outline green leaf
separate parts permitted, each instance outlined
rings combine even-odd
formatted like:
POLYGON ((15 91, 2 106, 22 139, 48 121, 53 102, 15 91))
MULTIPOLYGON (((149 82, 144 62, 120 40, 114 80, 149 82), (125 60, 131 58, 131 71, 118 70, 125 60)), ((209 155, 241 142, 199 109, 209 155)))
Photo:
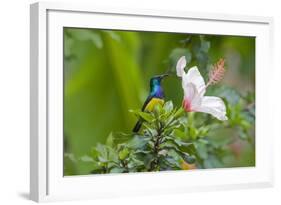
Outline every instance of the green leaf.
POLYGON ((111 131, 108 137, 107 136, 106 145, 107 145, 111 147, 113 146, 114 142, 114 138, 112 133, 111 131))
POLYGON ((168 141, 167 141, 161 144, 160 143, 160 147, 159 145, 160 149, 164 149, 171 150, 172 149, 176 151, 180 151, 180 150, 176 144, 171 140, 170 140, 168 141))
POLYGON ((149 139, 143 136, 135 135, 133 139, 128 142, 127 145, 128 147, 135 150, 139 149, 143 149, 144 146, 148 143, 149 139))
POLYGON ((208 126, 203 126, 198 129, 198 133, 199 137, 204 137, 208 134, 210 127, 208 126))
POLYGON ((99 145, 98 143, 95 149, 97 152, 98 155, 99 153, 99 157, 105 159, 103 160, 107 160, 108 156, 106 146, 99 143, 99 145))
POLYGON ((169 101, 165 103, 164 106, 164 110, 167 112, 171 112, 173 109, 173 105, 172 101, 169 101))
POLYGON ((153 116, 151 114, 143 112, 140 112, 138 113, 141 118, 148 122, 153 122, 154 120, 153 116))
POLYGON ((195 127, 191 127, 191 125, 188 129, 188 133, 191 138, 195 140, 197 137, 198 135, 198 131, 195 127))
POLYGON ((149 136, 151 137, 156 135, 157 133, 157 129, 156 131, 157 127, 156 129, 155 124, 144 122, 143 125, 146 129, 144 130, 145 136, 149 136))
POLYGON ((179 129, 174 129, 173 132, 173 136, 177 137, 178 138, 185 139, 187 135, 185 135, 187 134, 179 129))
POLYGON ((194 164, 196 160, 195 156, 185 155, 184 158, 185 161, 190 164, 194 164))
POLYGON ((115 150, 110 147, 107 146, 102 144, 97 144, 97 146, 93 149, 92 149, 91 153, 91 157, 98 160, 103 163, 114 162, 118 161, 118 156, 115 150))
POLYGON ((80 160, 84 162, 94 162, 93 158, 87 155, 85 155, 81 157, 80 160))
POLYGON ((195 145, 195 143, 194 143, 190 145, 189 146, 184 148, 186 152, 190 155, 196 155, 197 151, 195 145))
POLYGON ((132 158, 128 164, 128 168, 130 169, 142 166, 144 166, 144 162, 135 158, 132 158))
POLYGON ((173 116, 174 116, 175 119, 179 117, 184 113, 184 109, 182 107, 178 109, 173 116))
POLYGON ((128 149, 126 148, 122 149, 119 153, 119 158, 122 160, 124 160, 129 154, 130 153, 128 149))
POLYGON ((118 162, 118 159, 116 150, 112 149, 114 148, 109 147, 107 148, 108 150, 108 160, 111 162, 118 162))
POLYGON ((159 155, 166 156, 168 152, 168 150, 166 150, 162 149, 162 150, 158 152, 159 155))
POLYGON ((139 113, 139 112, 143 112, 142 111, 138 109, 136 110, 133 109, 129 109, 128 111, 135 114, 136 115, 140 114, 139 113))
POLYGON ((173 169, 178 168, 180 168, 179 162, 177 161, 172 157, 166 157, 166 159, 165 157, 163 161, 166 163, 164 164, 166 164, 173 169))
POLYGON ((183 147, 187 147, 191 145, 192 145, 192 143, 188 143, 183 141, 179 139, 175 139, 174 142, 180 147, 185 146, 183 147))
POLYGON ((141 118, 146 121, 149 122, 155 121, 154 120, 154 118, 152 114, 147 112, 143 112, 139 110, 134 110, 130 109, 129 112, 133 113, 140 118, 141 118))
POLYGON ((98 156, 98 160, 102 163, 107 163, 108 161, 108 159, 103 156, 98 156))
POLYGON ((198 154, 201 159, 207 159, 208 157, 208 152, 206 144, 201 141, 198 140, 198 141, 194 143, 196 149, 198 154))
POLYGON ((126 170, 123 168, 119 167, 115 167, 111 169, 110 172, 111 173, 122 173, 126 170))
POLYGON ((165 160, 167 160, 170 164, 179 168, 181 168, 182 157, 175 151, 173 150, 169 150, 167 154, 170 157, 166 157, 165 160))
POLYGON ((161 114, 163 114, 164 110, 162 105, 158 104, 156 104, 153 109, 153 111, 157 119, 161 114))

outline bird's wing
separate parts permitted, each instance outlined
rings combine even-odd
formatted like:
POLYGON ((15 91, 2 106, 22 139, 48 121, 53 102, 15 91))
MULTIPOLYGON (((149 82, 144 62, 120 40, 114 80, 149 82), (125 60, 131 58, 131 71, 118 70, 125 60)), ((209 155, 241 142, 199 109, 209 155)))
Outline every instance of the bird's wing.
POLYGON ((153 97, 152 95, 149 95, 145 101, 142 108, 142 111, 144 111, 147 105, 151 100, 153 97))
POLYGON ((142 109, 142 111, 145 111, 152 112, 155 106, 156 105, 158 104, 163 106, 164 102, 164 99, 160 98, 158 98, 151 96, 153 97, 148 97, 148 99, 146 100, 142 109))

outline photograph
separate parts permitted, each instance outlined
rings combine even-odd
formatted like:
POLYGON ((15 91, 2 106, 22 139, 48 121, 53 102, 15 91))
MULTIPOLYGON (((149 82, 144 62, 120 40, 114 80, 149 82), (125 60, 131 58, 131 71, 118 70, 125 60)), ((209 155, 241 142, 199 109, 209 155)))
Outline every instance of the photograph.
POLYGON ((63 176, 133 173, 142 172, 183 171, 187 172, 208 169, 256 167, 255 149, 255 52, 256 38, 252 36, 216 35, 212 34, 162 32, 154 31, 114 30, 98 28, 63 27, 63 154, 63 176))

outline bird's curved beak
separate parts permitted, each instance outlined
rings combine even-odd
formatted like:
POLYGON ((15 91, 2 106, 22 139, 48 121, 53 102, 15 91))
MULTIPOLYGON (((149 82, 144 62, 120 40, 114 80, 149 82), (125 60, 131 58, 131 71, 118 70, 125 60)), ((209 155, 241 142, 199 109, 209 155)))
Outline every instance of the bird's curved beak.
POLYGON ((166 77, 170 75, 167 73, 165 74, 163 74, 159 76, 161 80, 166 77))

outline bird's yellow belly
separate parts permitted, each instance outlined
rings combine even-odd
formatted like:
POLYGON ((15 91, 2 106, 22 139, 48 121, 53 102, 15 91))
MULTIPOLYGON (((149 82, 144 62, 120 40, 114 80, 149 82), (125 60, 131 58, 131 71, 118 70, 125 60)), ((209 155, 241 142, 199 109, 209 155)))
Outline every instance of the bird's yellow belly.
POLYGON ((150 101, 145 108, 145 112, 146 111, 152 112, 155 106, 155 105, 160 104, 162 106, 164 104, 164 100, 159 98, 154 98, 150 100, 150 101))

